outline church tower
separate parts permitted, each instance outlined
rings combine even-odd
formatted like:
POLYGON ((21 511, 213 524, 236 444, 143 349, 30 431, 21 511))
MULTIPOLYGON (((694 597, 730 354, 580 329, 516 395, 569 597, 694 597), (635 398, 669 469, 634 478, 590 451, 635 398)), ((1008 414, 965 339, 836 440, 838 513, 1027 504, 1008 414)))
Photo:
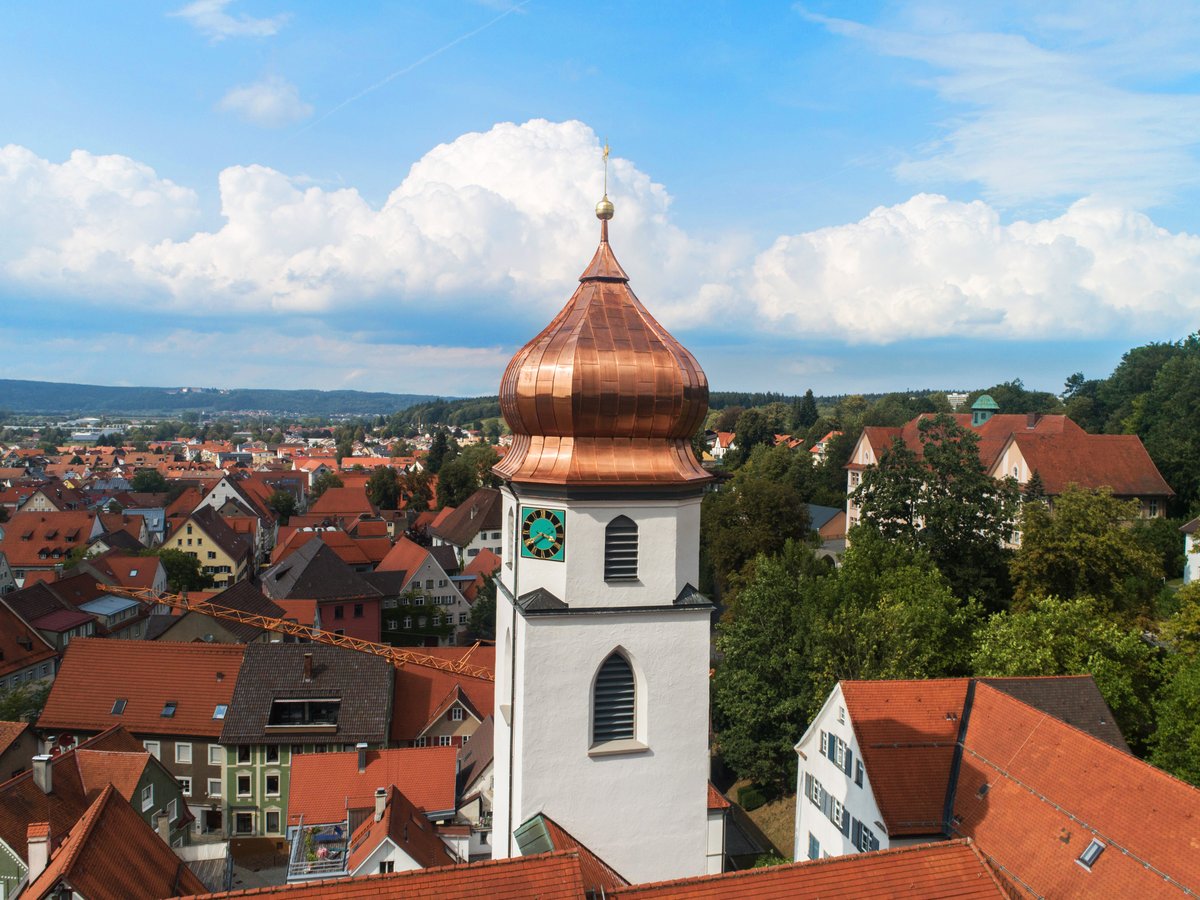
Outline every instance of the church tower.
POLYGON ((493 857, 518 856, 517 828, 539 812, 551 818, 633 883, 705 874, 709 727, 710 603, 698 593, 700 504, 710 476, 695 459, 690 441, 707 412, 708 383, 695 358, 658 323, 635 296, 607 241, 613 206, 606 196, 597 206, 601 241, 574 294, 550 324, 513 357, 501 381, 500 405, 514 437, 510 451, 494 471, 503 481, 505 554, 498 585, 493 857))

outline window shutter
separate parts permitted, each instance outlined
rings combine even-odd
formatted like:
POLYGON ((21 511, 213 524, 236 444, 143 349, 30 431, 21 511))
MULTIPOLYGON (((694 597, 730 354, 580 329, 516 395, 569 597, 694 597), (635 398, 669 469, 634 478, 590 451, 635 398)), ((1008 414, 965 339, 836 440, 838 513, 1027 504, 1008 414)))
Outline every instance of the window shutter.
POLYGON ((618 516, 607 525, 605 532, 605 556, 604 577, 606 581, 619 580, 633 580, 637 578, 638 554, 638 529, 636 524, 626 516, 618 516))
POLYGON ((813 791, 812 786, 813 782, 813 778, 811 774, 806 772, 804 778, 804 796, 813 802, 813 791))
POLYGON ((855 782, 857 786, 862 787, 863 785, 863 766, 860 760, 856 763, 855 776, 855 782))
POLYGON ((832 812, 832 799, 830 794, 822 788, 821 791, 821 806, 823 814, 827 817, 830 817, 832 812))
POLYGON ((603 663, 597 676, 593 701, 593 743, 597 743, 634 738, 635 681, 631 667, 627 660, 618 653, 613 653, 603 663))
POLYGON ((830 761, 836 763, 837 738, 831 734, 828 743, 828 749, 827 756, 830 761))
POLYGON ((875 851, 879 850, 880 846, 878 839, 873 833, 871 833, 870 840, 870 850, 875 851))
POLYGON ((809 838, 808 858, 811 860, 815 860, 819 858, 820 852, 820 848, 818 840, 810 833, 809 838))
POLYGON ((848 837, 850 832, 851 817, 847 810, 843 806, 843 811, 841 825, 841 831, 844 836, 848 837))
POLYGON ((852 750, 847 746, 844 757, 844 770, 845 774, 850 775, 853 770, 852 766, 853 758, 852 750))
POLYGON ((851 840, 852 843, 856 849, 859 847, 862 830, 862 822, 853 818, 851 840))
POLYGON ((820 748, 822 755, 828 755, 829 735, 826 731, 820 731, 820 748))

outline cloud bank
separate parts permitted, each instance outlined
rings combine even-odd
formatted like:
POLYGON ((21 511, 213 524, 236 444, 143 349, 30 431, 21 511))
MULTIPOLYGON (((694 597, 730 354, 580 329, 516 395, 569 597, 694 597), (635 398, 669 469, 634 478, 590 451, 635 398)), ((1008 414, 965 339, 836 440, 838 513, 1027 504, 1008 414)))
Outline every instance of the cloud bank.
MULTIPOLYGON (((327 315, 379 307, 452 315, 488 304, 542 321, 565 300, 597 241, 592 209, 601 192, 599 140, 584 123, 533 120, 520 125, 505 123, 434 148, 418 160, 381 206, 375 207, 353 189, 327 190, 263 166, 236 166, 219 173, 220 227, 203 229, 198 196, 130 158, 75 152, 63 163, 50 162, 17 145, 0 149, 0 292, 35 291, 87 305, 226 318, 270 313, 327 315)), ((965 203, 926 193, 870 213, 856 222, 778 238, 764 249, 737 235, 693 236, 671 220, 669 192, 627 159, 612 160, 608 190, 617 206, 612 242, 639 295, 668 326, 875 343, 939 336, 1056 340, 1130 334, 1180 334, 1192 329, 1200 311, 1200 238, 1159 228, 1149 217, 1113 200, 1080 199, 1055 218, 1006 222, 984 201, 965 203)))
POLYGON ((266 18, 256 18, 246 14, 232 15, 226 11, 232 0, 195 0, 189 4, 171 14, 184 19, 195 28, 215 41, 233 37, 267 37, 276 34, 286 21, 288 16, 282 14, 266 18))
POLYGON ((313 106, 301 100, 297 87, 277 75, 270 75, 252 84, 234 87, 219 101, 218 108, 233 113, 246 122, 263 127, 276 128, 295 123, 309 117, 313 111, 313 106))

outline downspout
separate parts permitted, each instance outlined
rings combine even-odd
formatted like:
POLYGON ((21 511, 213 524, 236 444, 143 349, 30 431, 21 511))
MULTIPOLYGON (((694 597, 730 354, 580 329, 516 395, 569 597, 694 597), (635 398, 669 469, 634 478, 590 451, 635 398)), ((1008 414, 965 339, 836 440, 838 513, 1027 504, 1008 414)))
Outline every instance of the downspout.
POLYGON ((516 716, 515 689, 515 665, 518 635, 516 598, 520 597, 519 588, 519 578, 520 554, 517 548, 516 530, 519 526, 520 516, 520 508, 519 497, 513 484, 509 481, 508 486, 513 495, 516 508, 514 519, 514 533, 510 538, 512 543, 513 563, 513 588, 510 602, 513 608, 512 615, 512 644, 509 662, 510 685, 509 689, 510 709, 508 761, 508 803, 506 829, 506 856, 512 858, 512 846, 514 803, 513 785, 514 779, 516 716))

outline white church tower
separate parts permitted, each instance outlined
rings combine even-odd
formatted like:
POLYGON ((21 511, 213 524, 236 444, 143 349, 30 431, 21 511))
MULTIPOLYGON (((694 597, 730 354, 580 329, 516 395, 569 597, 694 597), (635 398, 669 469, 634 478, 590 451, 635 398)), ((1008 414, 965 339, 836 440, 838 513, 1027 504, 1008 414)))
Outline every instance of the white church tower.
POLYGON ((705 874, 708 775, 710 603, 697 592, 701 498, 710 476, 696 461, 689 441, 707 414, 708 383, 697 361, 642 307, 607 242, 613 206, 606 197, 597 205, 601 243, 571 299, 549 325, 513 357, 500 384, 500 406, 515 437, 509 453, 494 471, 503 479, 505 551, 497 599, 497 659, 493 857, 519 855, 515 830, 538 813, 548 816, 633 883, 705 874))

